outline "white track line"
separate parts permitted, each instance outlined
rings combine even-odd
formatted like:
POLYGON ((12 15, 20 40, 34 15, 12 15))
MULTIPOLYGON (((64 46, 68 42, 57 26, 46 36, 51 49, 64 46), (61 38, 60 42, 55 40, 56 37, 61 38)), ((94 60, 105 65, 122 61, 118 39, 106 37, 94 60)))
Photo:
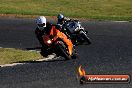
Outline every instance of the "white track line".
POLYGON ((54 57, 55 59, 55 55, 50 55, 46 58, 41 59, 37 60, 34 61, 48 61, 53 59, 54 57))
POLYGON ((22 65, 26 63, 11 63, 13 64, 8 64, 0 65, 0 67, 9 67, 11 66, 22 65))
POLYGON ((130 22, 128 21, 113 21, 111 22, 116 22, 121 23, 130 22))
POLYGON ((39 53, 41 51, 33 50, 27 50, 30 52, 38 52, 39 53))

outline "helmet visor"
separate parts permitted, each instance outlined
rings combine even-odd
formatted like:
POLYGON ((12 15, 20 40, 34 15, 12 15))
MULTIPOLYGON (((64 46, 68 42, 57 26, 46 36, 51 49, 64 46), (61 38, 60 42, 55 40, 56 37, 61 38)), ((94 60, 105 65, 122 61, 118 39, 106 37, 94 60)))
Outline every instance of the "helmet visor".
POLYGON ((44 23, 42 24, 38 24, 39 27, 43 27, 47 24, 44 23))
POLYGON ((63 22, 64 20, 64 18, 60 19, 58 19, 59 22, 63 22))

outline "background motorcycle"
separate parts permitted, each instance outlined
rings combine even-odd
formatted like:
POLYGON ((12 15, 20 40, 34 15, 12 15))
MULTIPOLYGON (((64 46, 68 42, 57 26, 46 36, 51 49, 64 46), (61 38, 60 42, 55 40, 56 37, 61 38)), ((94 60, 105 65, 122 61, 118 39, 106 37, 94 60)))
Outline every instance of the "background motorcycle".
POLYGON ((71 21, 66 21, 62 26, 63 32, 69 37, 70 37, 74 45, 75 43, 75 45, 86 42, 89 44, 91 44, 90 38, 87 36, 88 31, 86 31, 85 32, 84 27, 82 27, 81 23, 77 20, 69 20, 71 21))

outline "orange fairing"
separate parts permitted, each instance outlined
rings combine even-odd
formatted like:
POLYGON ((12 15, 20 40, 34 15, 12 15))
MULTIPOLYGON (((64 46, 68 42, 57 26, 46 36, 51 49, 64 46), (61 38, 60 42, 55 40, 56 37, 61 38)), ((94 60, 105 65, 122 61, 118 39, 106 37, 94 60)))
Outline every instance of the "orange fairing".
POLYGON ((62 39, 68 46, 69 54, 72 55, 72 51, 73 45, 71 41, 71 40, 68 39, 66 35, 55 28, 55 26, 52 26, 52 28, 50 32, 50 35, 54 36, 54 40, 56 40, 57 37, 58 39, 58 37, 62 39))
POLYGON ((43 40, 45 44, 49 45, 51 41, 48 35, 44 34, 46 35, 43 35, 43 40), (50 41, 50 42, 49 43, 49 41, 50 41))
POLYGON ((53 27, 52 25, 52 28, 50 32, 50 36, 51 35, 53 36, 57 34, 57 32, 54 25, 53 27))

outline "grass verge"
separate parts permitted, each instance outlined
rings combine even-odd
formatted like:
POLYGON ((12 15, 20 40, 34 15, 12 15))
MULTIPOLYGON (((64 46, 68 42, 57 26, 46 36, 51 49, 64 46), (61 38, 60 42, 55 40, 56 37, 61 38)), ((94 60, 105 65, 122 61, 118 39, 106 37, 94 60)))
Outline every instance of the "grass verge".
POLYGON ((43 58, 42 57, 40 54, 40 53, 34 51, 34 52, 22 50, 10 48, 0 48, 0 65, 5 64, 14 63, 12 62, 26 61, 35 60, 43 58))
POLYGON ((84 18, 104 20, 132 20, 132 1, 130 0, 1 0, 0 3, 0 13, 9 14, 15 14, 32 15, 40 15, 51 16, 55 16, 59 13, 63 13, 66 16, 84 18))

